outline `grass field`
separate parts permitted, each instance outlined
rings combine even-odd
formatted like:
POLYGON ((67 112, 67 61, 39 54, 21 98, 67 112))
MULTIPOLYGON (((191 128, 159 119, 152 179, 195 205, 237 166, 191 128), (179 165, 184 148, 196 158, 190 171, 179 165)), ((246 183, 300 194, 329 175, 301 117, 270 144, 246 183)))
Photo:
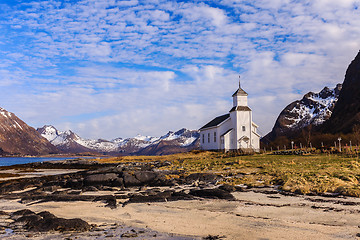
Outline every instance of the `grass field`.
MULTIPOLYGON (((131 156, 116 158, 110 158, 99 160, 104 162, 163 161, 170 161, 172 165, 162 168, 170 170, 180 170, 184 176, 195 172, 207 172, 220 174, 225 177, 223 183, 233 184, 234 185, 243 184, 254 187, 274 185, 278 185, 280 189, 287 191, 305 194, 312 193, 323 193, 327 192, 336 193, 340 193, 344 195, 360 197, 360 161, 356 158, 350 158, 345 156, 320 154, 304 156, 259 154, 247 156, 232 156, 227 154, 212 152, 192 152, 165 156, 131 156)), ((178 177, 175 174, 168 177, 178 177)))

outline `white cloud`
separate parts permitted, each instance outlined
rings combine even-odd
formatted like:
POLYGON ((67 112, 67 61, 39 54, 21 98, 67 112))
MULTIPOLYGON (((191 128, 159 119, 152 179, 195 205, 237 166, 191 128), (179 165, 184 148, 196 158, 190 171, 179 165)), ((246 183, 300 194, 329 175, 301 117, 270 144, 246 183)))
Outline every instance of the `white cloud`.
POLYGON ((282 108, 308 91, 320 91, 325 85, 332 86, 343 80, 346 68, 360 48, 360 19, 359 0, 336 0, 303 1, 279 0, 273 1, 246 1, 224 0, 213 1, 211 5, 208 1, 185 2, 169 1, 127 1, 85 0, 72 2, 53 0, 6 6, 6 11, 0 12, 1 36, 0 52, 4 57, 0 65, 0 85, 6 88, 5 95, 1 97, 2 105, 17 113, 32 125, 53 124, 63 129, 68 127, 85 137, 95 137, 112 138, 120 136, 131 136, 138 133, 160 135, 167 131, 183 127, 198 128, 217 115, 226 113, 231 106, 231 94, 236 89, 238 73, 242 75, 242 84, 249 93, 249 101, 254 112, 254 118, 264 134, 269 131, 282 108))

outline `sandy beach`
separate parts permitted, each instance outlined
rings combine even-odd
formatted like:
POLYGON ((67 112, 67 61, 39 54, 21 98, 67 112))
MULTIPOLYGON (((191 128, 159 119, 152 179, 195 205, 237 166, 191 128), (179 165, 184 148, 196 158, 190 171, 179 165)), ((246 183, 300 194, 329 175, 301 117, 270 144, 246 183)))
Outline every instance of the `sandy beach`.
MULTIPOLYGON (((356 234, 360 233, 359 224, 360 200, 355 198, 329 198, 314 196, 286 196, 278 194, 265 194, 263 190, 259 192, 250 191, 233 193, 237 201, 215 200, 200 200, 147 203, 136 203, 114 209, 106 208, 102 202, 50 202, 27 205, 20 203, 16 200, 0 200, 0 210, 7 211, 12 211, 26 208, 38 212, 46 210, 59 217, 68 218, 80 218, 90 223, 102 226, 111 226, 115 224, 122 226, 141 228, 162 233, 166 233, 175 236, 191 237, 189 239, 200 239, 209 235, 218 236, 224 239, 336 239, 356 239, 356 234)), ((17 239, 22 233, 6 237, 9 239, 17 239)), ((91 233, 82 234, 83 238, 92 238, 91 233)), ((46 238, 46 234, 40 235, 34 238, 46 238)), ((106 239, 112 239, 109 235, 106 239)), ((119 237, 114 235, 113 239, 119 237)))

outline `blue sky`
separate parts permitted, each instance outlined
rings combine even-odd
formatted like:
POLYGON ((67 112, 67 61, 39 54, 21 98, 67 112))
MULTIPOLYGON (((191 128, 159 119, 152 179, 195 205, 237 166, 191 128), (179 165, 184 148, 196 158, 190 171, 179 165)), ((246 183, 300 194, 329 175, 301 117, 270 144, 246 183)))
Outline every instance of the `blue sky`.
POLYGON ((293 100, 301 98, 307 91, 319 91, 325 86, 333 87, 343 81, 347 66, 360 49, 360 0, 333 0, 297 1, 283 0, 261 1, 256 0, 174 1, 150 0, 146 1, 88 0, 47 0, 41 1, 1 0, 0 5, 0 106, 14 113, 34 128, 50 124, 61 130, 70 129, 87 138, 103 138, 130 137, 137 134, 158 136, 184 127, 196 130, 214 117, 228 112, 232 104, 231 96, 238 86, 238 75, 241 75, 243 88, 249 93, 249 105, 253 109, 254 121, 259 125, 262 136, 270 131, 280 111, 293 100))

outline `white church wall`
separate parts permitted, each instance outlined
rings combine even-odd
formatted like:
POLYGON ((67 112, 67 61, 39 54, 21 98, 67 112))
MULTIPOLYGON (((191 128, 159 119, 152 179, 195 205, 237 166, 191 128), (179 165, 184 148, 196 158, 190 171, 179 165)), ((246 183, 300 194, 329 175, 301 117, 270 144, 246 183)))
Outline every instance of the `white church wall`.
POLYGON ((224 134, 227 131, 232 128, 230 118, 219 125, 215 127, 205 129, 200 131, 200 137, 201 137, 200 141, 200 145, 201 149, 206 150, 216 150, 221 149, 221 141, 220 136, 224 134))
POLYGON ((249 138, 251 142, 251 112, 249 111, 238 111, 236 112, 237 120, 237 149, 240 148, 247 148, 248 146, 248 144, 242 143, 238 140, 245 136, 249 138))

